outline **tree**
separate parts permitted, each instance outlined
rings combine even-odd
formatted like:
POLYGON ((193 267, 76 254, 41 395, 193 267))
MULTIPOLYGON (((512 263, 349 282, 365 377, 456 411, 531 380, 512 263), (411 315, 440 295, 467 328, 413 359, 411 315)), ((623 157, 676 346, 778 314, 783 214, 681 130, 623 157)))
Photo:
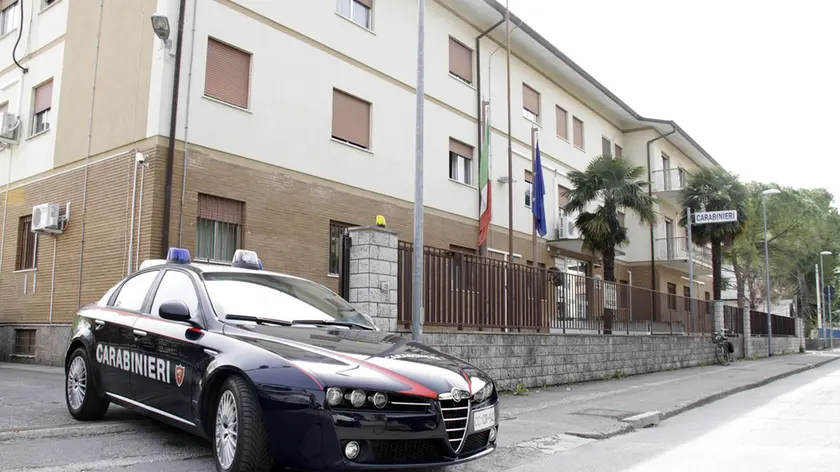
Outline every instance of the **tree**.
POLYGON ((682 192, 681 203, 683 208, 680 224, 686 226, 687 208, 691 208, 692 212, 711 211, 736 210, 738 215, 737 221, 729 223, 710 223, 692 226, 692 240, 695 244, 703 246, 711 243, 712 249, 713 283, 714 300, 720 300, 722 288, 722 247, 731 245, 735 239, 743 233, 747 219, 746 203, 747 199, 747 188, 738 180, 737 176, 720 167, 710 167, 701 169, 691 176, 682 192))
POLYGON ((615 261, 616 247, 627 243, 627 229, 619 224, 618 211, 635 214, 643 224, 655 224, 656 218, 653 206, 655 199, 647 194, 648 182, 641 179, 646 173, 646 167, 637 166, 625 158, 603 155, 595 158, 590 162, 584 171, 572 171, 568 175, 574 189, 564 192, 569 201, 566 207, 567 212, 580 212, 576 224, 583 237, 583 248, 591 252, 602 254, 605 281, 615 282, 615 261), (583 211, 594 204, 599 204, 594 211, 583 211))

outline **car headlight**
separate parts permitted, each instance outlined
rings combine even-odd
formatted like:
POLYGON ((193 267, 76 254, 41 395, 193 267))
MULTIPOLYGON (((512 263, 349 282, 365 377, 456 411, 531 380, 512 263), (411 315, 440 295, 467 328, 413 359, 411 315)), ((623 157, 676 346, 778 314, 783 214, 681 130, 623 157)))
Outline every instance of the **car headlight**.
POLYGON ((350 395, 350 401, 353 406, 359 408, 364 406, 367 396, 363 390, 358 389, 353 391, 350 395))
POLYGON ((338 388, 333 387, 328 389, 326 394, 327 400, 330 406, 337 406, 341 403, 343 396, 342 390, 338 388))
POLYGON ((492 381, 487 383, 487 384, 474 394, 474 401, 479 403, 490 397, 494 391, 494 386, 492 381))
POLYGON ((387 404, 388 399, 387 395, 381 392, 376 392, 372 397, 372 402, 377 409, 383 409, 387 404))

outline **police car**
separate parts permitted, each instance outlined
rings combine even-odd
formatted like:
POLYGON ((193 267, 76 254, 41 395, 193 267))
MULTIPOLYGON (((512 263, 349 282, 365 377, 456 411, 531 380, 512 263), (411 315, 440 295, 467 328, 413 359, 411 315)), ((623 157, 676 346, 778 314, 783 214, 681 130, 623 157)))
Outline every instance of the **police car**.
POLYGON ((394 334, 378 331, 370 318, 325 287, 307 280, 264 270, 256 252, 237 251, 231 266, 191 263, 187 250, 171 249, 166 260, 147 261, 136 271, 107 292, 100 301, 84 306, 75 317, 66 356, 66 403, 72 417, 85 421, 101 419, 113 402, 211 440, 218 471, 267 471, 274 465, 299 469, 393 469, 449 465, 486 456, 496 448, 500 401, 491 378, 470 364, 394 334))

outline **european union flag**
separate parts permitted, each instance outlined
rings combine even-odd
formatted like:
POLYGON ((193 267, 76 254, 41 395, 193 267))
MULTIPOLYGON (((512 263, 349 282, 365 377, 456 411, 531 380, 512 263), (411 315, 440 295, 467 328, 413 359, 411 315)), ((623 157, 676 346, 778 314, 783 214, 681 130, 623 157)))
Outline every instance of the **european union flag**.
POLYGON ((538 141, 536 145, 535 170, 532 193, 532 211, 534 218, 534 223, 535 229, 540 236, 545 236, 546 232, 546 218, 544 200, 545 190, 543 170, 541 162, 541 155, 538 141))

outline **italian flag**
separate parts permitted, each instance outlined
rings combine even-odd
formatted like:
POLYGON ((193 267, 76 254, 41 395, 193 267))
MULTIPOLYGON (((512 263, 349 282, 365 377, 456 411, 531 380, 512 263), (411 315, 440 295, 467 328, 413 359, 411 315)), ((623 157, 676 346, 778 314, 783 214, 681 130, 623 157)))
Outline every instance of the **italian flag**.
POLYGON ((491 202, 492 200, 489 171, 490 125, 489 114, 490 108, 489 103, 484 106, 484 121, 482 129, 482 145, 481 154, 479 157, 479 178, 480 218, 478 245, 481 246, 486 242, 489 233, 492 214, 491 209, 491 202))

